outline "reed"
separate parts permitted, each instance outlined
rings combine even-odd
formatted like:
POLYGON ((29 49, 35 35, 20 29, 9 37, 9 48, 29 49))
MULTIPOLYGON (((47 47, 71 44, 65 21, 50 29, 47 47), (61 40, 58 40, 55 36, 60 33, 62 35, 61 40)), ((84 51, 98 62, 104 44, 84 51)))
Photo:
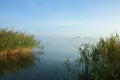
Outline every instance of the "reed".
POLYGON ((36 47, 40 45, 40 41, 36 40, 34 36, 35 35, 30 35, 23 32, 11 30, 5 29, 0 29, 0 56, 9 55, 10 55, 14 54, 15 56, 15 53, 23 52, 24 53, 28 52, 32 52, 32 48, 36 47))
POLYGON ((100 40, 95 44, 86 44, 88 43, 82 44, 79 48, 79 55, 77 59, 73 62, 71 64, 70 60, 66 60, 65 63, 65 71, 67 74, 66 78, 68 78, 65 80, 120 80, 120 37, 116 32, 115 36, 113 33, 110 37, 103 39, 105 38, 100 38, 100 40), (74 66, 71 65, 76 65, 74 66))

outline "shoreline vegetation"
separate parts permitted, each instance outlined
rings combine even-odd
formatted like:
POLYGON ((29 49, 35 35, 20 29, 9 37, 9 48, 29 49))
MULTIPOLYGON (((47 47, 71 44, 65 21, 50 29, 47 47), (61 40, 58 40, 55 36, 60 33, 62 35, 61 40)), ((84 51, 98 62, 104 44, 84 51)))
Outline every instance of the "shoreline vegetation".
POLYGON ((25 54, 26 53, 31 53, 33 48, 36 47, 40 47, 41 43, 41 42, 35 39, 34 35, 30 35, 26 33, 20 31, 16 31, 7 29, 0 29, 0 56, 13 55, 25 54))
POLYGON ((116 35, 113 35, 113 34, 109 37, 104 39, 104 38, 99 39, 99 41, 94 45, 95 44, 85 43, 81 44, 81 46, 79 48, 79 54, 78 58, 74 60, 74 65, 76 66, 73 66, 71 62, 70 63, 69 59, 65 61, 65 65, 66 77, 67 75, 66 80, 110 80, 108 79, 113 80, 120 80, 120 37, 116 32, 116 35))

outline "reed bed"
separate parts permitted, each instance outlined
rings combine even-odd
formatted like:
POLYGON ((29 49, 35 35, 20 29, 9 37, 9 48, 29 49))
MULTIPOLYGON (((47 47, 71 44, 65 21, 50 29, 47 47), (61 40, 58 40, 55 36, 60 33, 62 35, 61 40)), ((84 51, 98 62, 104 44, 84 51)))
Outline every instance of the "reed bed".
POLYGON ((36 40, 34 36, 35 35, 30 35, 23 32, 11 30, 5 29, 0 29, 0 56, 10 55, 14 54, 12 55, 16 55, 17 52, 17 54, 23 52, 24 53, 28 52, 32 52, 32 48, 36 47, 40 45, 40 41, 36 40))
POLYGON ((101 38, 96 44, 91 44, 87 43, 83 44, 79 47, 79 52, 80 50, 78 58, 74 61, 74 65, 76 66, 73 66, 73 62, 71 63, 69 59, 65 61, 65 70, 67 74, 66 73, 67 79, 65 80, 120 80, 120 37, 117 33, 114 35, 110 35, 110 37, 103 39, 105 38, 101 38))

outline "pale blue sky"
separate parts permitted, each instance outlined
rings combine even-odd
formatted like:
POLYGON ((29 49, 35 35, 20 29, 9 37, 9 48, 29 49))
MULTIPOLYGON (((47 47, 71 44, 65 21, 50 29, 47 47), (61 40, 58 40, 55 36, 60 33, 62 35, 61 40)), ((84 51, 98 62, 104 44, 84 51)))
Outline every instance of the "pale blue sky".
POLYGON ((67 37, 74 36, 92 36, 90 37, 99 36, 105 36, 115 32, 120 32, 120 0, 0 0, 0 27, 13 27, 16 29, 25 31, 33 33, 37 35, 44 36, 69 36, 67 37))

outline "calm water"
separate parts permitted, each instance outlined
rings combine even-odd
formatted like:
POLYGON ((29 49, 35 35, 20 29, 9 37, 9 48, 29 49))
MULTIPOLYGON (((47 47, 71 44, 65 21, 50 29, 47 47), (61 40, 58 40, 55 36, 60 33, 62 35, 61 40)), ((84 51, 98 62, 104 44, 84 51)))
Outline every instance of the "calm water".
POLYGON ((44 51, 43 49, 44 54, 42 55, 38 54, 38 51, 35 49, 34 55, 22 57, 14 57, 0 60, 0 80, 64 80, 65 75, 64 71, 64 67, 63 65, 65 60, 69 58, 71 61, 75 59, 78 55, 79 51, 78 52, 79 45, 83 42, 88 42, 93 43, 96 41, 92 38, 82 38, 78 37, 68 38, 63 38, 45 37, 40 38, 40 39, 44 45, 44 51))

